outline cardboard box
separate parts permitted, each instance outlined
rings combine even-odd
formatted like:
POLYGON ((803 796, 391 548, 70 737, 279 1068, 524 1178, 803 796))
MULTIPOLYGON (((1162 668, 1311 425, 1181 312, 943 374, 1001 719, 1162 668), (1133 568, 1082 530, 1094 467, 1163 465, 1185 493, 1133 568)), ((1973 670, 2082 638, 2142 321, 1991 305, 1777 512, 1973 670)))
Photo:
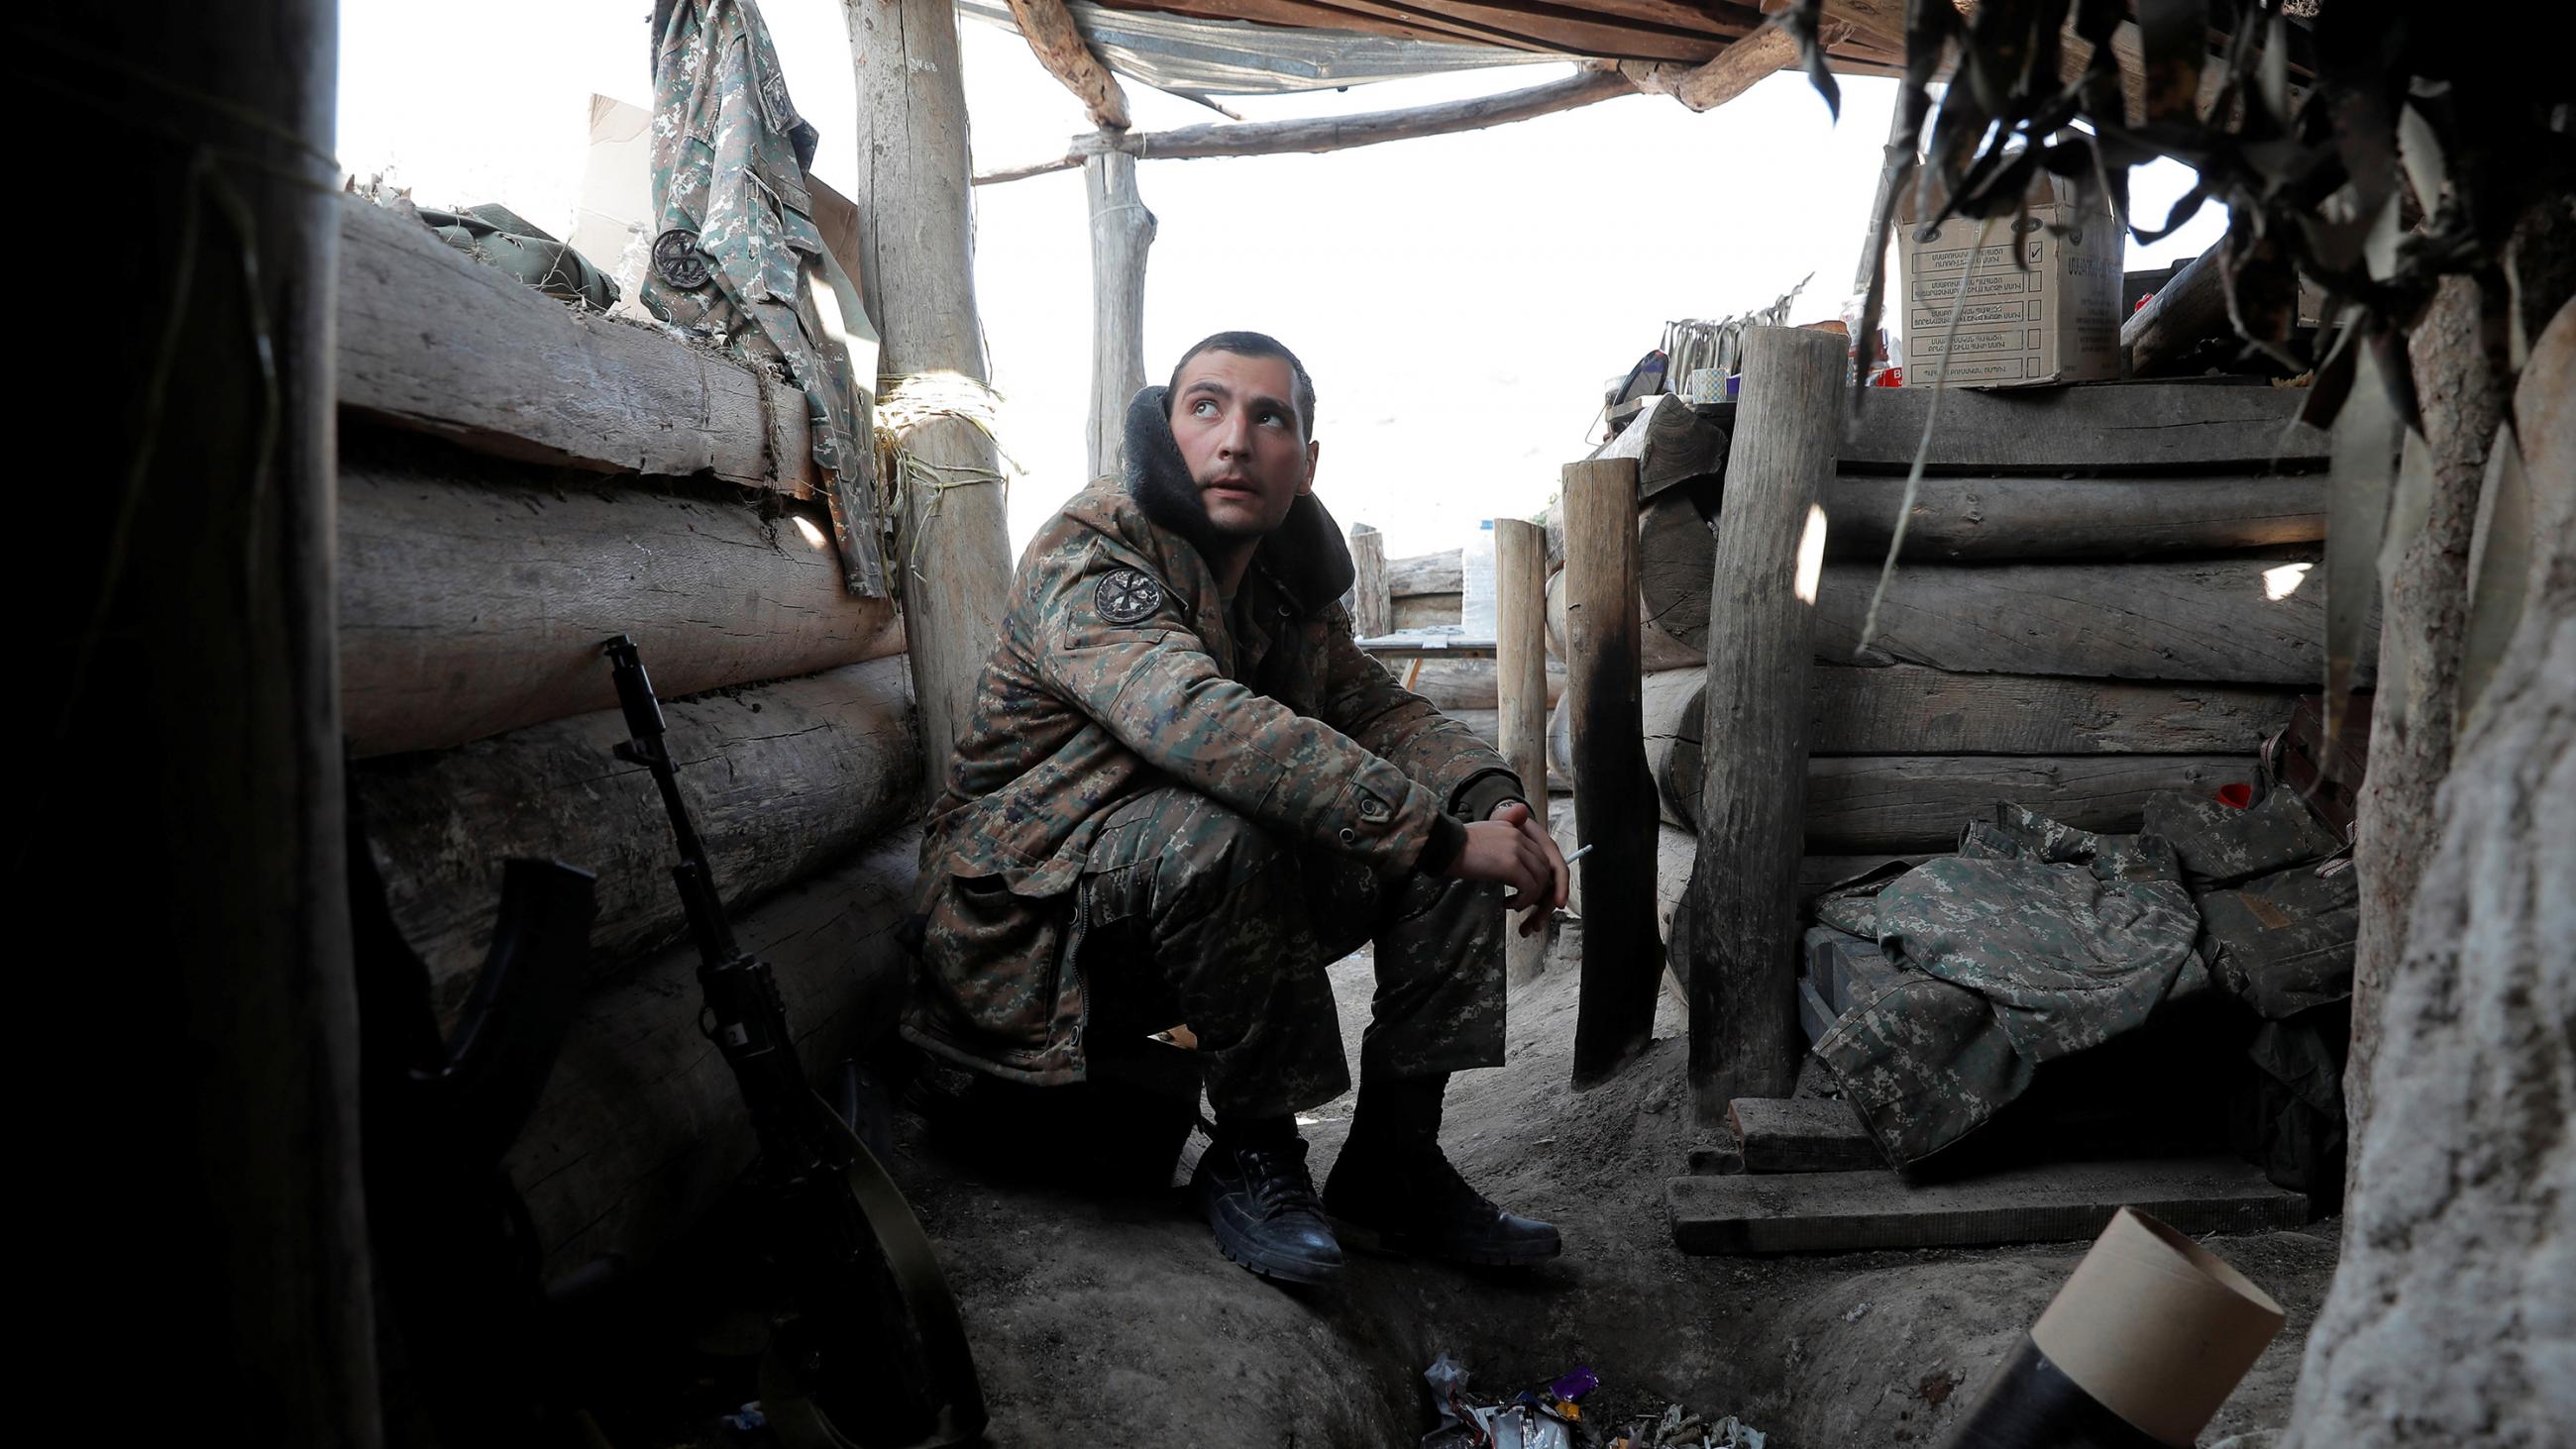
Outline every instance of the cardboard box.
POLYGON ((2104 199, 2081 202, 2072 184, 2044 174, 2033 186, 2027 216, 1997 216, 1990 224, 1953 216, 1928 240, 1916 238, 1911 199, 1900 212, 1899 268, 1904 309, 1904 386, 1930 386, 1939 375, 1947 386, 1991 388, 2021 387, 2118 378, 2125 235, 2104 199), (1960 312, 1946 373, 1940 363, 1954 303, 1960 312), (1985 244, 1977 247, 1980 226, 1985 225, 1985 244))

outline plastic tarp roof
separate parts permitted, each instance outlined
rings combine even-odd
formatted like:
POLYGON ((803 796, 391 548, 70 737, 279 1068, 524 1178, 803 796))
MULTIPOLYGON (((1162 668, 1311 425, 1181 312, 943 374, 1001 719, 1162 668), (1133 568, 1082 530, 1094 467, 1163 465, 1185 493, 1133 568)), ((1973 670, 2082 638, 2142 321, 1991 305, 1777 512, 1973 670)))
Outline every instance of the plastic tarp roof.
MULTIPOLYGON (((1281 94, 1507 65, 1562 62, 1563 56, 1499 47, 1413 40, 1338 30, 1294 28, 1116 9, 1089 3, 1068 3, 1069 14, 1095 54, 1115 72, 1156 88, 1186 96, 1281 94)), ((956 0, 959 14, 1017 32, 1005 0, 956 0)))

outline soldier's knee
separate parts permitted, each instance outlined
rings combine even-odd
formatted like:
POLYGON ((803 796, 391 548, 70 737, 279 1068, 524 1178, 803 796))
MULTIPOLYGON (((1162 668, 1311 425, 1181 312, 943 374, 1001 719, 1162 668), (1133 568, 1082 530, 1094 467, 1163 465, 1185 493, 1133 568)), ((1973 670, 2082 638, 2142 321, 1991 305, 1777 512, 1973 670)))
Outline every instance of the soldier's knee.
POLYGON ((1195 895, 1233 893, 1262 878, 1293 865, 1293 852, 1272 832, 1234 810, 1211 801, 1202 809, 1192 812, 1184 827, 1169 840, 1158 866, 1158 877, 1172 891, 1195 895))

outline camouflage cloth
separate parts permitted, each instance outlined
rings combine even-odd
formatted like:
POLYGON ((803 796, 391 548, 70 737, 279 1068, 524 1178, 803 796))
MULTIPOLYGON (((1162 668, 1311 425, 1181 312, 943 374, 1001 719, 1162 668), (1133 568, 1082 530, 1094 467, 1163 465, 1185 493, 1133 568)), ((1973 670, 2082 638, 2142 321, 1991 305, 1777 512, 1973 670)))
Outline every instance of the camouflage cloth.
POLYGON ((2204 979, 2192 950, 2199 919, 2170 845, 2157 837, 2095 835, 2001 802, 1992 821, 1974 822, 1964 831, 1958 855, 1929 862, 1888 885, 1875 901, 1878 938, 1910 970, 1892 987, 1846 1012, 1815 1048, 1889 1156, 1900 1165, 1921 1160, 1980 1125, 2026 1088, 2038 1064, 2084 1049, 2138 1026, 2189 974, 2204 979))
POLYGON ((926 919, 922 974, 903 1030, 918 1045, 962 1064, 1040 1085, 1081 1079, 1087 1000, 1075 935, 1077 890, 1105 821, 1131 798, 1173 785, 1223 806, 1285 847, 1337 857, 1399 887, 1438 834, 1455 841, 1455 816, 1476 820, 1523 791, 1500 757, 1467 729, 1403 688, 1356 647, 1340 598, 1354 572, 1337 526, 1313 497, 1298 499, 1281 528, 1263 541, 1230 609, 1208 564, 1159 498, 1194 497, 1154 387, 1139 393, 1126 420, 1127 477, 1079 493, 1029 544, 924 843, 917 908, 926 919))
POLYGON ((2145 801, 2142 833, 2163 837, 2172 844, 2186 875, 2195 887, 2222 886, 2336 853, 2344 844, 2294 791, 2274 785, 2249 807, 2235 807, 2208 795, 2174 791, 2155 792, 2145 801))
POLYGON ((1079 891, 1079 940, 1068 948, 1067 970, 1080 975, 1095 1001, 1088 1040, 1187 1023, 1197 1040, 1208 1098, 1220 1116, 1277 1117, 1329 1102, 1351 1084, 1326 967, 1373 938, 1377 986, 1362 1046, 1363 1070, 1376 1079, 1419 1077, 1500 1064, 1503 1058, 1502 887, 1409 873, 1387 882, 1357 858, 1290 842, 1203 794, 1167 786, 1135 797, 1109 813, 1089 848, 1079 891))
POLYGON ((665 323, 716 337, 737 359, 778 364, 805 395, 814 461, 836 485, 825 488, 847 581, 855 593, 885 595, 868 420, 876 368, 876 340, 855 287, 827 250, 813 219, 807 176, 818 134, 794 109, 764 23, 753 0, 656 0, 653 114, 649 159, 655 220, 652 265, 639 297, 665 323), (827 326, 817 291, 829 294, 834 325, 827 326))
POLYGON ((2221 987, 2268 1019, 2277 1021, 2350 996, 2358 927, 2358 875, 2349 857, 2340 856, 2322 865, 2300 865, 2244 884, 2240 889, 2210 892, 2199 901, 2204 923, 2199 950, 2221 987))

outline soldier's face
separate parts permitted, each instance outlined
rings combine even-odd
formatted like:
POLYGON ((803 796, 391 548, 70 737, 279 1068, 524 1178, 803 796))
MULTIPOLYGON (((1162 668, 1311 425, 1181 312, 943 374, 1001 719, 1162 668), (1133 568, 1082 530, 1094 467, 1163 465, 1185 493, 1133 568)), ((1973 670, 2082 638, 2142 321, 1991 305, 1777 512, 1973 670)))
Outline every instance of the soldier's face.
POLYGON ((1172 404, 1173 432, 1213 531, 1240 540, 1258 537, 1279 528, 1297 498, 1311 492, 1318 447, 1304 436, 1304 427, 1296 412, 1294 372, 1284 359, 1210 351, 1192 358, 1181 373, 1172 404))

